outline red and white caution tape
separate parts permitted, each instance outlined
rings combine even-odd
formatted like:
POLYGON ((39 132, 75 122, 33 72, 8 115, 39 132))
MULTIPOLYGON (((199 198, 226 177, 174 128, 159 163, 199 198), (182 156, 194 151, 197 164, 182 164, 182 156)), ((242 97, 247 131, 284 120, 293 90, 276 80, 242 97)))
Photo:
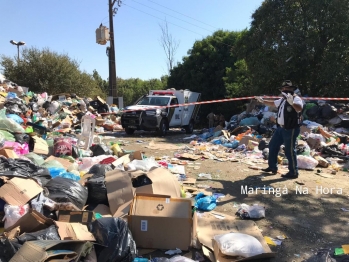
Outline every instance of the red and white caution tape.
MULTIPOLYGON (((256 96, 250 96, 248 97, 231 98, 216 100, 210 100, 206 101, 194 102, 182 104, 164 106, 160 106, 146 107, 134 109, 130 110, 131 109, 123 110, 122 109, 123 114, 125 112, 140 111, 144 111, 154 109, 170 108, 175 107, 184 106, 198 105, 205 104, 218 103, 234 101, 247 100, 251 99, 255 99, 256 96)), ((339 98, 331 97, 333 98, 315 97, 300 97, 304 100, 316 100, 337 101, 348 101, 349 99, 349 98, 339 98)), ((265 99, 277 99, 282 98, 279 96, 261 96, 265 99)), ((101 113, 104 114, 112 114, 110 113, 101 113)))

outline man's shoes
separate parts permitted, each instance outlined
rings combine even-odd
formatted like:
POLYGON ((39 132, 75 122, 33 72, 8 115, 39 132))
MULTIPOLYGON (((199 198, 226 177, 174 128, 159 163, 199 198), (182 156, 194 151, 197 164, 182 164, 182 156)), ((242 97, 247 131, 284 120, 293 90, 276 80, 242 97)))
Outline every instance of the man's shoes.
POLYGON ((298 174, 295 174, 287 173, 283 175, 280 176, 286 179, 297 179, 298 178, 298 174))
POLYGON ((274 170, 268 167, 269 168, 261 169, 261 171, 269 173, 270 172, 273 174, 277 174, 277 170, 274 170))

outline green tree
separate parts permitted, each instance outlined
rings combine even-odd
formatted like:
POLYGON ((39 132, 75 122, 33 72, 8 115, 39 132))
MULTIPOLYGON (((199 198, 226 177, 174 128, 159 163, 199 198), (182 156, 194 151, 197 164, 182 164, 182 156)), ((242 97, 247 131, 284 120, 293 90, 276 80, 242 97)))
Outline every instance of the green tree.
POLYGON ((94 80, 95 80, 99 88, 107 95, 109 90, 109 82, 105 80, 103 80, 101 76, 99 74, 95 68, 93 71, 93 75, 92 75, 94 80))
POLYGON ((11 58, 3 55, 1 56, 0 65, 2 66, 4 75, 11 80, 22 86, 29 87, 30 90, 36 92, 48 92, 49 94, 68 93, 75 93, 80 96, 88 96, 92 97, 98 95, 104 96, 102 91, 92 75, 79 70, 79 64, 76 60, 72 60, 67 54, 59 54, 47 48, 40 50, 36 48, 23 48, 21 54, 21 60, 17 64, 17 57, 11 58))
MULTIPOLYGON (((226 98, 235 95, 239 94, 243 91, 239 90, 233 91, 233 88, 239 88, 244 85, 237 85, 232 88, 232 83, 227 83, 227 81, 236 82, 235 75, 230 73, 235 71, 237 64, 237 58, 235 48, 236 43, 242 32, 232 32, 220 30, 200 41, 196 41, 193 46, 188 52, 187 56, 183 58, 182 62, 177 64, 173 69, 168 79, 168 88, 186 89, 202 93, 202 100, 209 100, 226 98)), ((231 102, 226 103, 212 104, 203 106, 201 110, 204 117, 211 110, 222 112, 226 117, 230 117, 236 108, 237 103, 231 102)))
POLYGON ((240 58, 245 59, 248 67, 256 94, 261 93, 275 93, 275 89, 279 86, 282 80, 289 79, 299 86, 303 94, 316 95, 333 95, 338 96, 347 94, 348 90, 349 60, 348 54, 349 48, 349 0, 265 0, 252 16, 251 28, 242 38, 238 45, 240 53, 240 58))
POLYGON ((166 78, 164 78, 160 80, 158 79, 142 80, 138 78, 132 78, 128 79, 118 79, 117 82, 119 95, 123 97, 125 106, 130 105, 131 105, 143 95, 148 94, 149 90, 161 90, 166 88, 166 78))

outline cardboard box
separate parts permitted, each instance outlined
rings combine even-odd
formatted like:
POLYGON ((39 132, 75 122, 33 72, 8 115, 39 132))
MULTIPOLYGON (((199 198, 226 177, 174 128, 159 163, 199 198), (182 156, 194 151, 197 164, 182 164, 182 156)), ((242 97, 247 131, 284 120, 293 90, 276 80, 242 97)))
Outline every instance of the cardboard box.
POLYGON ((62 222, 75 223, 80 223, 86 225, 89 223, 95 221, 94 214, 92 211, 76 211, 64 210, 60 210, 58 214, 58 221, 62 222))
POLYGON ((272 252, 254 221, 250 220, 236 220, 235 217, 230 216, 216 212, 211 212, 205 213, 201 216, 199 218, 195 212, 193 219, 193 236, 203 245, 214 251, 215 258, 217 262, 240 261, 244 261, 251 260, 259 258, 268 258, 275 257, 275 254, 272 252), (265 252, 262 254, 253 257, 240 259, 235 257, 226 256, 221 253, 213 238, 216 235, 230 233, 234 232, 247 234, 252 236, 259 240, 263 247, 265 252), (215 217, 215 215, 220 217, 220 219, 215 217))
POLYGON ((54 225, 54 221, 52 219, 48 218, 34 210, 30 210, 28 213, 23 216, 13 225, 5 230, 5 232, 9 232, 19 227, 20 231, 19 234, 37 232, 37 231, 45 229, 52 225, 54 225))
POLYGON ((166 169, 162 167, 158 168, 156 168, 147 173, 147 175, 152 182, 152 184, 136 188, 136 193, 156 194, 161 195, 168 195, 172 197, 179 198, 181 197, 181 188, 179 183, 175 176, 173 176, 171 172, 166 169))
POLYGON ((191 243, 192 220, 191 199, 172 198, 167 195, 136 194, 133 200, 128 218, 129 226, 133 237, 138 247, 143 248, 170 249, 180 248, 182 250, 188 250, 191 243))
POLYGON ((19 158, 19 157, 12 148, 4 148, 0 149, 0 155, 5 156, 7 158, 13 158, 11 159, 19 158))
POLYGON ((56 224, 58 228, 58 232, 61 239, 62 240, 79 240, 92 241, 96 241, 92 233, 89 232, 87 226, 79 223, 69 223, 57 221, 54 223, 56 224))
POLYGON ((165 168, 155 168, 146 174, 152 182, 152 184, 136 188, 133 188, 132 181, 132 177, 134 178, 140 175, 144 175, 144 172, 128 172, 119 170, 107 171, 105 180, 110 211, 113 217, 123 217, 128 214, 131 202, 132 202, 135 192, 138 193, 168 195, 179 198, 181 197, 181 190, 180 185, 174 176, 165 168))
POLYGON ((0 189, 0 198, 6 202, 11 205, 20 206, 24 205, 32 199, 43 191, 43 188, 33 180, 28 178, 28 179, 19 178, 15 177, 7 181, 0 189))
POLYGON ((44 240, 40 240, 36 241, 29 241, 25 242, 23 246, 19 250, 10 261, 13 262, 24 262, 22 261, 31 262, 57 261, 65 262, 74 261, 79 261, 80 256, 88 250, 90 245, 85 241, 66 241, 44 240))
POLYGON ((132 186, 132 182, 129 173, 124 171, 118 170, 115 170, 107 172, 106 171, 105 182, 107 190, 107 194, 110 210, 114 217, 116 212, 118 216, 122 216, 128 214, 128 207, 131 203, 134 195, 134 190, 132 186), (123 209, 121 213, 116 211, 123 209))

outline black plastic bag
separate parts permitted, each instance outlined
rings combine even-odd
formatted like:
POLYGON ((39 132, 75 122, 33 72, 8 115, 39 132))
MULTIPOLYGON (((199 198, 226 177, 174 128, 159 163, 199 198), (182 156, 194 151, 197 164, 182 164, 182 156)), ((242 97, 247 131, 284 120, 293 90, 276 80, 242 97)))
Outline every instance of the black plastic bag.
POLYGON ((51 226, 45 229, 35 232, 29 233, 25 233, 17 237, 16 240, 17 240, 19 244, 23 245, 26 241, 43 240, 61 240, 60 236, 59 236, 57 228, 55 225, 51 225, 51 226))
POLYGON ((93 156, 106 155, 111 155, 112 153, 111 151, 106 145, 102 144, 97 144, 92 146, 91 145, 90 149, 93 153, 93 156))
POLYGON ((131 262, 137 255, 136 244, 128 227, 127 223, 123 220, 119 218, 101 218, 96 220, 90 224, 89 230, 94 236, 98 244, 103 245, 103 247, 96 245, 97 261, 100 262, 131 262))
POLYGON ((132 184, 134 188, 137 188, 143 186, 152 184, 152 181, 150 179, 147 175, 141 175, 133 179, 132 180, 132 184))
POLYGON ((51 177, 48 169, 46 168, 40 167, 34 164, 29 161, 21 159, 7 159, 3 157, 0 157, 0 176, 4 176, 12 178, 13 177, 28 178, 32 178, 38 181, 43 186, 45 186, 50 179, 51 181, 51 177))
POLYGON ((106 172, 111 171, 113 170, 111 166, 110 165, 102 164, 96 164, 92 166, 88 172, 88 174, 93 174, 92 178, 105 177, 106 172))
POLYGON ((269 144, 266 140, 262 140, 259 142, 258 149, 262 151, 266 148, 269 148, 269 144))
POLYGON ((335 117, 336 115, 337 117, 337 109, 334 107, 328 104, 324 104, 326 105, 322 106, 321 110, 321 114, 322 118, 326 119, 330 119, 335 117))
POLYGON ((56 177, 51 180, 46 184, 46 188, 48 189, 49 193, 48 199, 49 198, 56 202, 67 202, 71 203, 75 205, 79 208, 82 209, 86 203, 88 195, 88 190, 84 187, 78 182, 67 178, 56 177))
POLYGON ((309 119, 314 119, 320 114, 317 112, 320 112, 320 110, 319 106, 314 106, 306 110, 306 114, 309 119))
POLYGON ((113 170, 111 166, 109 165, 101 164, 97 164, 92 166, 88 172, 88 174, 93 174, 93 176, 86 181, 86 185, 88 189, 88 196, 87 203, 90 204, 104 204, 109 206, 109 204, 107 196, 107 191, 105 183, 105 176, 106 172, 113 170))
POLYGON ((105 183, 105 178, 103 177, 99 177, 95 178, 90 178, 86 183, 87 189, 88 187, 88 194, 87 203, 90 204, 98 205, 99 204, 103 204, 109 206, 108 198, 107 195, 107 191, 105 183))
POLYGON ((11 259, 15 254, 18 250, 18 249, 14 247, 14 245, 10 242, 8 238, 0 238, 0 262, 9 262, 11 259))

